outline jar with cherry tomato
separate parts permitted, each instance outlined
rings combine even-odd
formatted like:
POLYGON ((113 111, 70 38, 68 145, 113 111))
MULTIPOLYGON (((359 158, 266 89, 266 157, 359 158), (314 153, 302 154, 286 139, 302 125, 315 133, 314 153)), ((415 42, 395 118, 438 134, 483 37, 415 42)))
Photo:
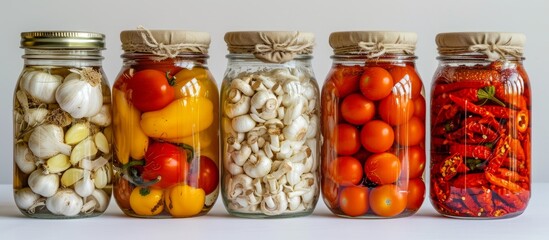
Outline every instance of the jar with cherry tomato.
POLYGON ((229 51, 229 60, 221 91, 221 100, 222 177, 221 190, 226 209, 232 215, 251 218, 277 218, 309 215, 316 205, 319 194, 319 168, 318 156, 320 156, 320 95, 310 62, 314 40, 313 34, 301 32, 229 32, 225 36, 229 51))
POLYGON ((464 218, 506 218, 520 215, 526 208, 530 199, 531 169, 531 95, 529 79, 523 65, 523 51, 525 35, 516 33, 476 32, 466 33, 440 33, 436 38, 439 54, 439 66, 434 76, 431 94, 431 143, 430 194, 431 202, 437 211, 445 216, 464 218))
POLYGON ((139 29, 140 30, 124 31, 120 35, 122 43, 124 64, 113 87, 113 118, 114 150, 114 196, 117 203, 127 216, 150 218, 190 217, 206 214, 216 201, 218 194, 219 171, 218 162, 219 149, 218 124, 219 98, 217 86, 208 68, 207 62, 210 37, 208 33, 199 32, 153 30, 139 29))
POLYGON ((414 51, 417 37, 415 33, 364 31, 362 32, 335 32, 330 35, 330 45, 334 48, 333 64, 323 86, 321 95, 322 131, 324 142, 321 153, 322 183, 322 190, 324 202, 333 213, 339 216, 357 218, 388 218, 408 216, 414 214, 422 204, 425 196, 425 187, 423 175, 426 162, 425 145, 425 101, 422 81, 416 70, 414 51))

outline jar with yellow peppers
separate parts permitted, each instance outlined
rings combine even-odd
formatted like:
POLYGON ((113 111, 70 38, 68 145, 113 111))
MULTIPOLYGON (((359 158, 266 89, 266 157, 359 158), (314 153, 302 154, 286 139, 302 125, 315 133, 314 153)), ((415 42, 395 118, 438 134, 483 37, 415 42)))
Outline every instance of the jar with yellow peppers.
POLYGON ((148 30, 141 27, 137 30, 123 31, 120 36, 122 43, 124 64, 113 88, 113 126, 115 149, 114 164, 115 168, 114 191, 116 202, 127 216, 153 218, 190 217, 206 214, 217 200, 219 179, 218 166, 218 92, 216 84, 208 69, 207 62, 210 37, 208 33, 183 31, 148 30))

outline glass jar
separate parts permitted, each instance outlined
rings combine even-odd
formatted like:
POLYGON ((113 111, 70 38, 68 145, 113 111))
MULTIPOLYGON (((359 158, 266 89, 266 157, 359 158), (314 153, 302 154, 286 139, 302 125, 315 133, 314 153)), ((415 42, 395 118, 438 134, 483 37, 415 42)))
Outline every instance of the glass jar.
POLYGON ((14 180, 13 184, 15 203, 25 216, 37 218, 79 218, 97 216, 105 211, 109 203, 112 189, 111 180, 112 172, 111 157, 112 153, 111 102, 110 88, 101 66, 102 58, 101 52, 104 48, 104 35, 98 33, 62 31, 21 32, 21 48, 25 48, 25 63, 15 89, 14 100, 14 180))
POLYGON ((401 217, 414 214, 423 203, 425 192, 423 177, 425 165, 425 101, 422 81, 416 71, 414 51, 417 37, 415 33, 365 31, 367 32, 335 32, 330 35, 330 44, 334 49, 333 64, 322 89, 322 134, 324 141, 322 148, 322 190, 324 201, 330 210, 338 216, 360 218, 382 218, 401 217))
POLYGON ((319 178, 318 159, 320 147, 320 122, 319 108, 320 102, 318 86, 312 70, 311 56, 314 39, 312 33, 294 32, 229 32, 224 36, 230 52, 227 70, 225 74, 221 92, 222 118, 221 123, 222 157, 223 161, 221 190, 225 206, 230 214, 241 217, 260 218, 294 217, 308 215, 313 211, 319 196, 319 178))
POLYGON ((219 171, 218 166, 219 143, 218 92, 216 84, 207 66, 207 51, 210 41, 209 33, 198 32, 151 30, 141 29, 133 31, 122 31, 121 36, 124 63, 113 88, 113 122, 115 149, 114 163, 115 169, 114 195, 118 205, 127 216, 150 218, 190 217, 206 214, 216 201, 218 194, 219 171))
POLYGON ((531 135, 531 101, 529 80, 522 64, 522 51, 525 38, 524 34, 506 33, 443 33, 436 36, 439 53, 439 66, 433 79, 431 109, 431 201, 436 210, 445 216, 465 218, 504 218, 520 215, 526 207, 530 197, 531 135))

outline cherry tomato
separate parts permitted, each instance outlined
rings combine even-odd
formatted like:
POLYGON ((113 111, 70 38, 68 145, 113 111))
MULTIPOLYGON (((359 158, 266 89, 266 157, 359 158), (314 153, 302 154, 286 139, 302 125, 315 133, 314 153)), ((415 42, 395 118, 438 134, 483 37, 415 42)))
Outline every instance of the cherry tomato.
POLYGON ((370 207, 374 213, 380 216, 387 217, 392 217, 397 215, 404 211, 407 205, 406 201, 406 197, 396 185, 392 184, 387 184, 375 188, 371 190, 369 198, 370 202, 370 207))
POLYGON ((358 66, 359 65, 353 66, 344 66, 340 65, 333 69, 329 79, 335 84, 339 97, 344 97, 358 90, 358 82, 360 77, 362 73, 362 67, 358 66))
POLYGON ((393 126, 402 124, 409 120, 412 116, 414 111, 413 101, 404 95, 400 96, 391 94, 385 98, 380 101, 378 108, 378 112, 382 119, 388 123, 393 126))
POLYGON ((367 98, 371 100, 378 100, 382 99, 386 97, 391 93, 393 86, 393 79, 390 73, 386 70, 380 67, 366 67, 360 79, 360 89, 363 95, 367 98))
POLYGON ((426 160, 426 154, 424 149, 416 146, 412 147, 405 148, 400 150, 398 156, 400 160, 402 166, 401 171, 401 179, 411 179, 421 177, 425 168, 426 160))
POLYGON ((357 152, 360 148, 360 142, 358 130, 354 126, 347 124, 341 123, 343 124, 338 124, 337 129, 337 143, 336 147, 338 155, 351 155, 357 152))
POLYGON ((386 153, 381 153, 375 154, 368 158, 364 166, 364 171, 368 180, 374 183, 379 184, 386 184, 393 183, 397 181, 400 175, 401 171, 401 164, 398 158, 394 154, 385 152, 386 153))
POLYGON ((425 120, 426 112, 426 105, 425 98, 421 95, 418 96, 418 97, 413 100, 414 109, 414 113, 413 116, 415 116, 422 120, 425 120))
POLYGON ((405 90, 411 87, 411 95, 413 99, 419 96, 421 92, 423 86, 420 78, 412 66, 407 66, 403 67, 395 66, 390 69, 389 71, 394 81, 395 85, 402 84, 405 90))
POLYGON ((166 73, 157 70, 147 69, 135 73, 132 78, 128 80, 126 92, 128 98, 137 109, 143 112, 159 110, 166 106, 174 100, 175 93, 166 73))
POLYGON ((362 179, 363 175, 363 169, 361 163, 356 159, 352 157, 348 156, 343 156, 337 158, 334 162, 335 177, 340 185, 354 185, 359 184, 362 179))
POLYGON ((143 168, 142 178, 146 180, 152 181, 159 178, 161 180, 152 186, 162 188, 166 188, 177 183, 184 182, 186 179, 189 167, 187 161, 187 155, 184 150, 170 143, 162 143, 158 142, 150 145, 149 146, 145 155, 145 164, 143 168))
POLYGON ((349 123, 357 125, 361 125, 365 123, 373 118, 375 114, 375 107, 374 102, 369 100, 363 96, 359 94, 352 94, 346 97, 345 97, 342 103, 341 108, 342 117, 349 123))
POLYGON ((413 211, 417 211, 421 206, 424 200, 425 196, 425 184, 421 178, 417 178, 409 180, 408 184, 407 199, 407 204, 406 209, 413 211))
POLYGON ((424 122, 417 117, 412 117, 408 122, 395 127, 395 139, 398 144, 404 146, 412 146, 420 144, 424 139, 425 133, 425 129, 424 122))
POLYGON ((363 127, 360 135, 362 146, 367 150, 371 152, 378 153, 386 151, 393 145, 394 139, 394 132, 391 126, 384 122, 379 120, 373 120, 366 123, 363 127))
MULTIPOLYGON (((214 191, 217 188, 219 180, 219 171, 217 166, 213 160, 205 156, 200 156, 200 170, 198 180, 198 187, 204 190, 205 194, 207 195, 214 191)), ((194 172, 191 167, 190 173, 194 172)), ((192 180, 196 178, 190 177, 192 180)))
POLYGON ((339 201, 339 205, 341 209, 346 215, 351 216, 359 216, 365 214, 368 210, 368 188, 364 187, 356 186, 350 186, 345 188, 341 191, 339 201))

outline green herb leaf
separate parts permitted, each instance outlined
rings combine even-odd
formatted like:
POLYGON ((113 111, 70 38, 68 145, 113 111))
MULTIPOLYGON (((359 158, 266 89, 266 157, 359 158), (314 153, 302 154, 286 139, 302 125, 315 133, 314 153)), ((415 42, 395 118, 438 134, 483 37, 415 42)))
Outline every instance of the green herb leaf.
POLYGON ((481 106, 485 104, 488 100, 490 100, 504 107, 505 107, 505 105, 502 101, 495 97, 495 87, 493 86, 488 86, 478 90, 477 95, 478 99, 481 100, 485 100, 481 105, 480 103, 481 106))

